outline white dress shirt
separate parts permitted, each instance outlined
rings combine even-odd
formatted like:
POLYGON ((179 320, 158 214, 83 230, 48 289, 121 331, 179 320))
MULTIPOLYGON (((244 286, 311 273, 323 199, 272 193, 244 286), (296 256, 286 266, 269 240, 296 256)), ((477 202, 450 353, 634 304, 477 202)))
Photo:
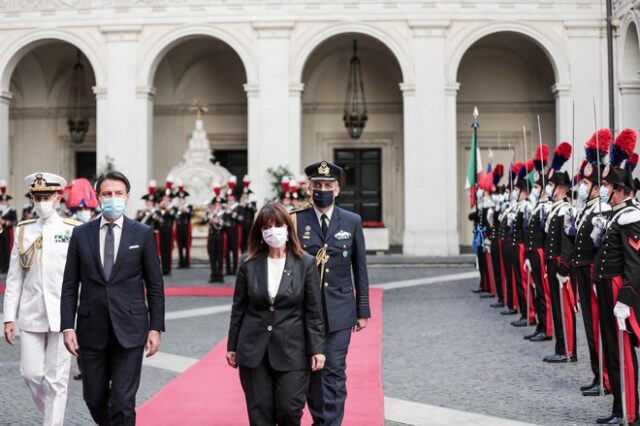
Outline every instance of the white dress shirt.
POLYGON ((320 212, 314 204, 314 210, 318 219, 318 221, 321 227, 322 227, 322 215, 324 214, 326 215, 328 219, 327 223, 327 227, 329 226, 334 208, 333 204, 330 209, 325 213, 320 212))
MULTIPOLYGON (((123 228, 124 216, 121 216, 114 222, 115 226, 113 227, 114 243, 114 264, 117 258, 118 250, 123 228)), ((107 233, 108 229, 106 225, 109 223, 102 215, 100 221, 100 228, 99 239, 101 264, 104 266, 104 247, 107 233)))
POLYGON ((272 303, 274 301, 278 291, 281 279, 283 275, 286 258, 286 256, 281 258, 272 258, 268 257, 268 263, 267 267, 268 271, 268 293, 272 303))

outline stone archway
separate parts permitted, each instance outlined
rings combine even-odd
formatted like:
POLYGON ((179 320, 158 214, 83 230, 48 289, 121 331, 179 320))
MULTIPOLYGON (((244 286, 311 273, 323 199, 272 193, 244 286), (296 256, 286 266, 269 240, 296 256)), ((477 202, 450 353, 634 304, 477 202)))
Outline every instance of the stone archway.
POLYGON ((495 154, 493 164, 502 163, 507 169, 511 158, 509 147, 515 152, 515 161, 522 161, 532 155, 539 140, 537 124, 537 115, 541 118, 542 140, 552 146, 556 143, 556 106, 557 98, 556 67, 540 44, 528 36, 513 32, 500 32, 485 36, 470 46, 461 59, 456 76, 460 86, 457 96, 457 132, 458 226, 461 247, 469 246, 471 238, 471 224, 466 217, 469 210, 469 197, 464 188, 471 130, 469 126, 474 106, 479 108, 481 127, 479 133, 479 138, 484 168, 486 169, 489 149, 495 154), (526 129, 528 145, 525 153, 523 125, 526 129))
POLYGON ((10 167, 8 175, 11 190, 15 198, 20 199, 24 191, 22 183, 23 177, 37 170, 43 170, 59 174, 71 182, 74 178, 82 176, 90 179, 94 178, 97 171, 96 152, 96 134, 97 126, 95 98, 91 89, 96 85, 96 76, 89 60, 77 46, 64 41, 49 39, 35 41, 18 50, 5 69, 9 79, 8 91, 4 92, 5 100, 8 104, 8 156, 10 167), (78 52, 84 70, 85 82, 86 104, 82 107, 89 118, 89 128, 83 142, 78 144, 72 142, 67 123, 69 108, 69 94, 73 67, 76 63, 78 52))
POLYGON ((389 47, 376 38, 360 33, 348 33, 331 36, 316 46, 307 57, 300 77, 304 88, 301 98, 301 157, 303 166, 323 158, 345 166, 345 177, 342 182, 343 192, 337 203, 360 214, 365 222, 383 222, 389 231, 391 246, 401 246, 404 232, 404 143, 403 96, 399 86, 403 79, 402 67, 389 47), (358 42, 358 56, 361 61, 369 120, 360 139, 352 141, 347 134, 342 118, 353 39, 358 42))

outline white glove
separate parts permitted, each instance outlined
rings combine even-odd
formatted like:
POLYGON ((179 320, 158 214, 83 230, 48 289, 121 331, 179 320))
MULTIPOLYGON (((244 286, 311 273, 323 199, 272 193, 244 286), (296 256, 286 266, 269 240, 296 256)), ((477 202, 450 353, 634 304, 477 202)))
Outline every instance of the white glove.
POLYGON ((604 229, 606 225, 606 221, 607 221, 605 217, 601 215, 593 216, 592 223, 594 227, 602 230, 604 229))
POLYGON ((516 214, 512 212, 511 212, 507 214, 508 224, 508 226, 512 226, 514 219, 515 221, 516 214))
POLYGON ((556 276, 561 286, 568 282, 570 278, 569 276, 565 276, 558 274, 556 274, 556 276))
POLYGON ((523 266, 526 271, 531 272, 532 270, 531 266, 530 261, 529 259, 525 259, 524 265, 523 266))
POLYGON ((614 308, 613 313, 617 320, 619 330, 626 330, 625 320, 630 316, 630 307, 623 303, 617 302, 614 308))
POLYGON ((491 241, 487 238, 485 238, 483 242, 484 247, 484 251, 486 252, 490 252, 491 250, 491 241))

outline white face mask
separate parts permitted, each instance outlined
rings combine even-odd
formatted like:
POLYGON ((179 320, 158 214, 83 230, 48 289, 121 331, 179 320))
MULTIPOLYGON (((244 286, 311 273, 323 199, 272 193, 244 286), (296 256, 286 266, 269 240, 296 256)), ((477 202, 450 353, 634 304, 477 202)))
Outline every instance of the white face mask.
POLYGON ((263 239, 270 247, 275 248, 281 248, 285 246, 288 239, 288 234, 286 226, 278 227, 273 226, 269 228, 262 231, 263 239))
POLYGON ((512 192, 512 200, 517 201, 519 197, 519 189, 518 191, 517 189, 512 192))
POLYGON ((78 212, 77 210, 76 216, 77 220, 84 223, 88 222, 91 218, 91 212, 88 210, 79 210, 78 212))
POLYGON ((551 199, 553 195, 554 191, 554 187, 550 185, 547 185, 545 188, 545 192, 548 198, 551 199))
POLYGON ((478 189, 477 192, 477 199, 482 199, 484 194, 484 191, 482 189, 478 189))
POLYGON ((53 201, 43 201, 39 202, 34 202, 34 211, 40 218, 44 219, 48 219, 55 211, 55 209, 53 205, 53 201))

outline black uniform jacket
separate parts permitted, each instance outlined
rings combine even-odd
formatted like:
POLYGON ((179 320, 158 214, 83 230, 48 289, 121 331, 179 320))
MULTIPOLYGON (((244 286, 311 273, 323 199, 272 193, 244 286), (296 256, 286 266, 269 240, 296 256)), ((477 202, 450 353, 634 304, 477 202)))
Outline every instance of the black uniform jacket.
POLYGON ((310 355, 324 353, 324 327, 320 294, 320 281, 314 258, 305 253, 301 259, 288 252, 283 273, 276 297, 272 303, 268 293, 268 265, 266 253, 253 259, 242 262, 237 277, 231 315, 227 347, 228 351, 235 351, 238 365, 250 368, 257 368, 267 352, 271 367, 278 371, 286 371, 306 369, 310 368, 310 355))
POLYGON ((359 215, 335 206, 330 221, 326 237, 323 235, 317 215, 313 207, 296 213, 297 231, 302 247, 314 257, 326 244, 329 259, 324 268, 322 287, 325 312, 325 323, 327 331, 331 332, 353 327, 357 319, 370 317, 368 272, 367 271, 365 243, 361 219, 359 215))

